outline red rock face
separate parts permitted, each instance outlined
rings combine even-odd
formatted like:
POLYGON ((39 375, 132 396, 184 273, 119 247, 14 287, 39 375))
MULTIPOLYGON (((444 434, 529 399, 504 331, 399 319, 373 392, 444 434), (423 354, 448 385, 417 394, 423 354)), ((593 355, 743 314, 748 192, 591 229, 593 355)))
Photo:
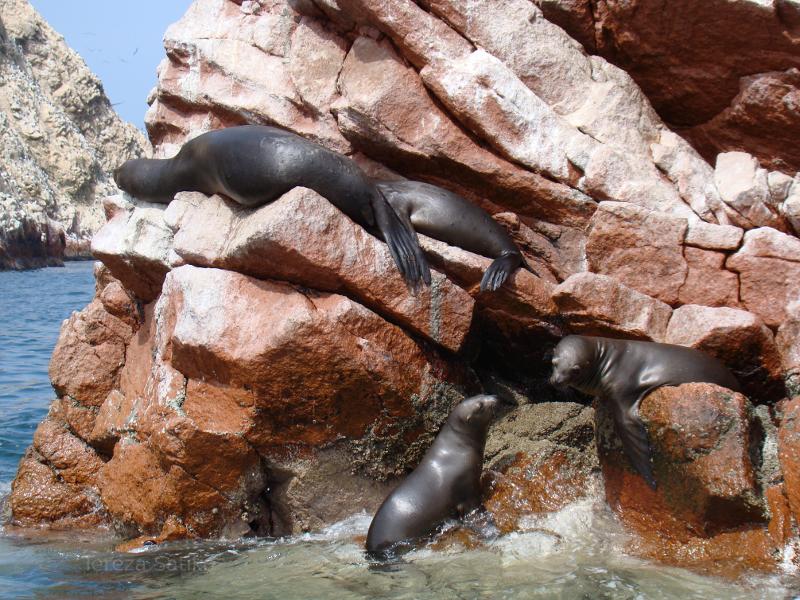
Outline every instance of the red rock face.
POLYGON ((772 333, 760 318, 743 310, 686 305, 674 311, 667 330, 665 342, 696 348, 718 358, 732 370, 739 380, 749 397, 762 401, 777 401, 783 397, 784 389, 780 355, 772 333))
MULTIPOLYGON (((765 166, 793 171, 800 168, 799 158, 790 141, 797 133, 799 124, 791 103, 797 92, 797 70, 800 60, 795 45, 800 36, 798 8, 791 2, 764 3, 755 1, 731 2, 716 0, 701 3, 681 1, 664 4, 636 1, 602 0, 594 10, 596 50, 626 70, 642 88, 661 116, 673 126, 692 127, 688 134, 709 161, 717 152, 729 150, 744 150, 758 156, 765 166)), ((567 25, 569 31, 579 35, 585 30, 578 19, 584 9, 580 3, 567 25)))
POLYGON ((779 454, 785 481, 785 494, 796 523, 800 517, 800 400, 796 398, 784 406, 781 411, 782 415, 779 431, 779 454))
POLYGON ((645 398, 639 411, 647 427, 653 450, 655 475, 658 481, 658 489, 654 491, 630 467, 612 430, 610 417, 603 406, 598 412, 598 451, 605 479, 607 501, 622 519, 638 536, 632 543, 632 550, 674 564, 731 575, 748 568, 770 570, 775 568, 774 551, 782 542, 771 537, 764 526, 766 511, 756 480, 756 466, 751 461, 750 448, 756 434, 751 422, 750 405, 743 396, 709 384, 685 384, 678 387, 660 388, 645 398))

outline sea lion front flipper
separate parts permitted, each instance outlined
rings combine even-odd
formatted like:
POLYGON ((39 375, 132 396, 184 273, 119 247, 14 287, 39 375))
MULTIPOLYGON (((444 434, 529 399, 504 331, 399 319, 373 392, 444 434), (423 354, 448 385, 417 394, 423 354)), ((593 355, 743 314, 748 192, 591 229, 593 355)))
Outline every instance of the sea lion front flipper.
POLYGON ((505 253, 493 261, 484 274, 481 281, 480 287, 481 291, 496 291, 506 280, 522 263, 522 256, 517 253, 505 253))
POLYGON ((420 247, 414 230, 403 222, 382 194, 379 194, 372 203, 376 223, 384 240, 388 246, 393 259, 405 279, 416 289, 421 279, 428 286, 431 282, 430 269, 420 247))
POLYGON ((658 486, 653 472, 651 456, 651 449, 648 434, 644 424, 638 414, 639 399, 631 404, 621 400, 611 401, 613 415, 617 431, 621 439, 624 451, 634 468, 645 480, 653 490, 658 486))

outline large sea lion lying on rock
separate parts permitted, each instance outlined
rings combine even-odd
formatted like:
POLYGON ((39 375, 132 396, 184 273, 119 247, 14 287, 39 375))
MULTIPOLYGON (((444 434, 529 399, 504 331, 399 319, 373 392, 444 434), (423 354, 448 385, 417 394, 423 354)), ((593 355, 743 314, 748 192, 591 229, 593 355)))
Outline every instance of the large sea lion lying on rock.
POLYGON ((216 130, 201 135, 185 143, 176 156, 170 159, 135 159, 127 161, 114 172, 114 179, 120 188, 140 200, 159 203, 169 203, 179 191, 197 191, 208 195, 221 194, 244 206, 253 207, 270 203, 297 186, 307 187, 319 193, 361 226, 386 242, 393 258, 404 278, 415 287, 422 281, 430 285, 430 271, 412 228, 400 219, 376 187, 352 160, 293 133, 274 127, 249 125, 216 130))
POLYGON ((429 268, 416 240, 415 231, 495 260, 487 270, 481 282, 481 290, 496 290, 518 266, 526 266, 523 257, 507 232, 484 211, 458 195, 433 185, 412 181, 372 182, 352 160, 288 131, 268 126, 239 126, 205 133, 186 143, 175 157, 168 159, 135 159, 127 161, 115 171, 114 178, 120 188, 139 199, 159 203, 169 203, 179 191, 198 191, 208 195, 221 194, 244 206, 253 207, 272 202, 296 186, 308 187, 326 198, 361 226, 386 241, 393 258, 404 277, 415 286, 421 281, 430 284, 429 268))
POLYGON ((650 444, 646 429, 639 416, 639 406, 643 398, 652 391, 662 386, 679 385, 685 383, 713 383, 737 392, 741 389, 734 375, 719 361, 697 350, 675 345, 650 342, 620 340, 598 337, 571 335, 562 339, 556 347, 552 361, 553 370, 550 382, 559 387, 567 386, 609 402, 617 430, 625 452, 632 464, 652 488, 657 487, 652 467, 650 444))
POLYGON ((366 542, 367 551, 373 556, 381 558, 415 541, 429 536, 448 519, 463 516, 480 506, 481 500, 480 482, 487 431, 496 415, 499 399, 490 395, 478 395, 465 400, 455 407, 418 466, 382 503, 371 523, 366 542))
POLYGON ((458 195, 435 185, 414 181, 375 182, 375 183, 402 220, 406 221, 416 232, 495 260, 485 272, 480 284, 481 290, 497 290, 515 270, 521 266, 528 268, 521 253, 505 229, 500 225, 485 211, 458 195))

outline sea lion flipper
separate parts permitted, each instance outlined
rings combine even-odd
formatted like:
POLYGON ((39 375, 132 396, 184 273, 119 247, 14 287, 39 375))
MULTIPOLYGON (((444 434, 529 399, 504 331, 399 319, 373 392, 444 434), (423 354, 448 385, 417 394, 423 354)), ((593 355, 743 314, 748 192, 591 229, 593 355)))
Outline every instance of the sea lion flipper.
POLYGON ((631 406, 624 406, 625 402, 612 403, 614 407, 613 413, 617 431, 621 439, 624 452, 637 472, 641 475, 652 489, 656 489, 657 483, 652 469, 651 450, 648 433, 645 426, 638 414, 638 400, 631 406))
POLYGON ((420 279, 428 286, 431 282, 430 269, 420 247, 413 229, 405 224, 381 194, 373 203, 373 208, 376 222, 384 240, 389 247, 390 252, 403 277, 415 287, 419 284, 420 279))
POLYGON ((496 291, 516 269, 521 265, 522 259, 521 255, 516 253, 507 253, 494 260, 483 275, 480 286, 481 291, 496 291))

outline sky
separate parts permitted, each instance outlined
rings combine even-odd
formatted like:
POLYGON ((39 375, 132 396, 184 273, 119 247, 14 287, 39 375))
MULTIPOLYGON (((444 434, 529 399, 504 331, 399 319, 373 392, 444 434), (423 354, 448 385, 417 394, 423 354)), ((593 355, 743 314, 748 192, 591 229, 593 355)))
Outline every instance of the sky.
POLYGON ((31 4, 55 30, 63 36, 70 47, 81 55, 92 71, 101 79, 106 93, 120 116, 143 130, 147 95, 157 82, 156 67, 165 55, 162 42, 163 35, 169 25, 179 19, 191 4, 191 0, 30 0, 31 4))

